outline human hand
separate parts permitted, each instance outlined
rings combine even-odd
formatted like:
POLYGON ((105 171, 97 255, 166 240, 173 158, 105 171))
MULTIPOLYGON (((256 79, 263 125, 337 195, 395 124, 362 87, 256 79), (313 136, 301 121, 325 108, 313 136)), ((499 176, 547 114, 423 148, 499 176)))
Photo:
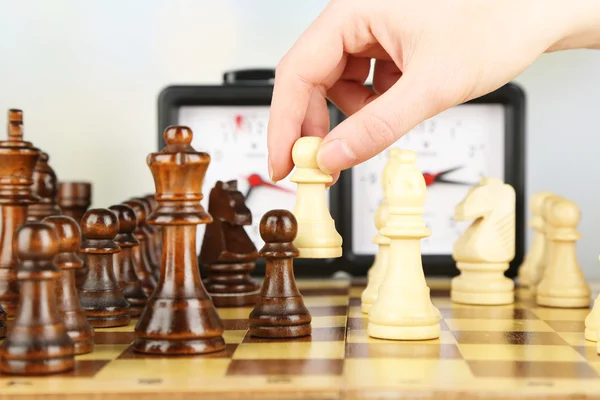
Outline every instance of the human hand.
POLYGON ((588 31, 595 28, 598 35, 600 1, 525 0, 484 1, 478 0, 332 0, 281 61, 276 71, 268 133, 269 167, 272 181, 277 181, 286 177, 293 168, 290 149, 300 136, 324 136, 317 158, 320 168, 338 178, 340 171, 367 160, 384 150, 421 122, 451 107, 493 91, 515 78, 544 52, 597 43, 589 39, 588 31), (330 132, 326 98, 330 100, 349 117, 330 132), (369 74, 371 58, 376 59, 373 78, 374 92, 363 85, 369 74))

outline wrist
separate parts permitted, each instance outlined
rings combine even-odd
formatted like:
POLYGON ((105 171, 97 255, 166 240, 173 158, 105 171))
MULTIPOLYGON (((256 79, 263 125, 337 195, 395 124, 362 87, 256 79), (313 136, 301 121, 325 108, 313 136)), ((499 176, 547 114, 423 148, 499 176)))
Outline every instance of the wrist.
POLYGON ((561 34, 559 38, 546 52, 574 49, 600 49, 600 0, 558 0, 556 1, 547 1, 548 6, 551 3, 558 18, 557 22, 561 28, 561 34))

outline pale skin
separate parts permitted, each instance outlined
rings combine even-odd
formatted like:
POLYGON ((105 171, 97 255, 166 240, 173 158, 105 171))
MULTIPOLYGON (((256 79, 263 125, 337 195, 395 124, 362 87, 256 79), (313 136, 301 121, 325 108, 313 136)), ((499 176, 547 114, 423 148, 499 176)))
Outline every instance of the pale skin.
POLYGON ((332 0, 277 65, 268 131, 269 168, 271 179, 276 182, 286 177, 293 168, 290 149, 300 136, 319 136, 324 138, 317 157, 320 169, 333 175, 335 183, 341 171, 365 161, 383 151, 421 122, 451 107, 493 91, 514 79, 544 53, 573 49, 600 49, 600 0, 332 0), (348 116, 345 121, 330 131, 326 99, 330 100, 348 116), (373 76, 373 91, 363 86, 371 68, 371 59, 375 60, 373 76))

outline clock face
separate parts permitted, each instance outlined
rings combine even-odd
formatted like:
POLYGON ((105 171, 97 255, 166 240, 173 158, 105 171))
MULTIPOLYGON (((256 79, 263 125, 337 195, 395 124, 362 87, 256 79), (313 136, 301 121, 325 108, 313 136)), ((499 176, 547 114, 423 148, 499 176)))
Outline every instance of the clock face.
MULTIPOLYGON (((453 244, 473 221, 458 222, 453 219, 455 206, 463 199, 470 187, 478 183, 482 176, 504 178, 504 164, 505 110, 501 104, 463 104, 450 109, 420 124, 390 147, 414 150, 417 156, 417 165, 423 173, 428 184, 423 218, 432 232, 431 236, 421 241, 422 255, 447 255, 452 253, 453 244), (442 177, 450 183, 433 181, 436 174, 448 170, 452 171, 442 177)), ((356 255, 374 255, 378 247, 372 241, 377 232, 374 221, 375 213, 383 197, 381 175, 388 158, 388 150, 367 161, 352 168, 352 253, 356 255)))
MULTIPOLYGON (((196 150, 210 153, 211 161, 204 181, 203 192, 206 200, 217 181, 238 180, 238 191, 246 196, 246 204, 253 214, 253 223, 245 229, 259 250, 264 244, 258 230, 260 220, 267 211, 274 209, 284 209, 292 211, 296 200, 296 185, 287 178, 273 185, 268 176, 267 129, 269 113, 269 106, 184 106, 179 109, 178 124, 189 126, 194 134, 192 145, 196 150)), ((204 226, 198 226, 198 249, 204 234, 204 226)), ((203 205, 208 209, 208 201, 204 200, 203 205)))

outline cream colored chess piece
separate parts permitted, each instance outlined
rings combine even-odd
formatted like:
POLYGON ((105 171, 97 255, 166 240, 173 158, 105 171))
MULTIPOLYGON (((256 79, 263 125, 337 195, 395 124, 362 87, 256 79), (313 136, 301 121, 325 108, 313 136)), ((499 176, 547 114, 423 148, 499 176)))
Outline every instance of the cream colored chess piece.
POLYGON ((455 219, 459 221, 474 219, 474 221, 456 241, 453 250, 453 257, 461 274, 451 280, 451 300, 458 303, 481 305, 493 305, 510 304, 514 302, 514 282, 504 275, 515 255, 515 217, 516 197, 514 188, 496 178, 482 178, 479 184, 471 188, 464 199, 455 207, 455 219))
POLYGON ((576 228, 580 221, 580 210, 576 203, 566 199, 561 199, 552 204, 547 220, 552 227, 548 234, 552 248, 552 255, 549 259, 543 278, 537 288, 536 303, 543 306, 565 308, 572 308, 589 307, 591 300, 591 290, 585 279, 577 259, 576 248, 576 242, 582 237, 576 228))
POLYGON ((529 288, 532 296, 535 298, 538 287, 545 273, 549 261, 552 257, 553 249, 553 241, 550 239, 549 234, 552 230, 552 226, 549 220, 550 211, 554 203, 563 199, 563 197, 556 195, 551 195, 543 198, 541 209, 541 216, 544 222, 542 230, 541 230, 544 235, 544 251, 537 269, 531 276, 529 288))
POLYGON ((585 319, 585 327, 584 336, 586 340, 591 341, 598 342, 598 331, 600 328, 600 294, 596 298, 592 309, 585 319))
POLYGON ((379 232, 372 241, 379 246, 375 258, 375 262, 369 272, 367 285, 361 296, 361 309, 363 313, 368 313, 378 296, 379 288, 385 277, 389 261, 390 239, 382 235, 380 231, 383 229, 389 216, 389 209, 387 189, 390 178, 398 164, 399 160, 400 149, 391 149, 389 153, 389 158, 383 170, 382 175, 383 199, 377 210, 375 217, 375 224, 379 232))
POLYGON ((413 151, 403 150, 398 154, 398 164, 391 176, 385 192, 388 196, 389 216, 385 225, 380 231, 383 236, 390 238, 390 250, 388 267, 376 301, 368 313, 368 335, 375 338, 395 340, 422 340, 439 338, 440 332, 440 323, 441 315, 430 299, 430 290, 426 283, 422 263, 420 241, 431 234, 422 217, 426 192, 425 178, 415 165, 416 155, 413 151))
POLYGON ((297 183, 297 194, 295 206, 293 212, 298 222, 298 232, 294 244, 298 248, 300 253, 299 258, 337 258, 342 256, 342 237, 336 230, 335 223, 330 214, 326 200, 326 184, 332 182, 333 178, 319 169, 317 164, 316 157, 322 138, 316 137, 302 137, 295 142, 292 151, 292 158, 296 168, 290 179, 293 182, 297 183))
MULTIPOLYGON (((375 225, 378 231, 382 228, 389 215, 389 209, 386 198, 385 193, 386 182, 389 177, 390 171, 394 168, 394 164, 401 149, 395 148, 391 148, 388 152, 388 160, 382 172, 381 179, 381 183, 383 194, 383 198, 376 211, 374 219, 375 225)), ((368 283, 371 281, 373 274, 378 275, 384 274, 383 270, 385 269, 386 261, 382 261, 384 257, 386 260, 389 249, 389 239, 385 238, 378 232, 374 238, 373 243, 378 245, 378 250, 375 256, 374 262, 367 272, 368 283)), ((372 299, 369 306, 373 304, 376 294, 375 297, 369 296, 372 299)), ((378 290, 378 286, 374 289, 378 290)))
POLYGON ((533 232, 533 238, 530 248, 518 270, 518 281, 520 287, 529 287, 533 281, 539 282, 538 276, 544 253, 545 247, 545 222, 542 216, 542 209, 545 198, 554 195, 550 192, 537 192, 532 197, 530 203, 530 209, 532 216, 529 225, 533 232))

